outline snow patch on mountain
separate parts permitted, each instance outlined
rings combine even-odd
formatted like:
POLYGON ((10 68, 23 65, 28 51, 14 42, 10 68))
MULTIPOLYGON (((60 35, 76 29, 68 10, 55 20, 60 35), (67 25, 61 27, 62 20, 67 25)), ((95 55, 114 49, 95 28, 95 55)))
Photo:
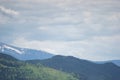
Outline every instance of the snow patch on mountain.
POLYGON ((8 49, 16 52, 19 54, 22 54, 23 52, 19 50, 6 45, 3 45, 2 48, 2 52, 4 52, 4 49, 8 49))
POLYGON ((0 53, 2 53, 10 55, 20 60, 28 60, 39 59, 43 60, 41 59, 47 59, 53 57, 51 56, 55 56, 54 55, 48 52, 47 52, 40 50, 29 49, 25 48, 21 48, 7 44, 0 42, 0 53))

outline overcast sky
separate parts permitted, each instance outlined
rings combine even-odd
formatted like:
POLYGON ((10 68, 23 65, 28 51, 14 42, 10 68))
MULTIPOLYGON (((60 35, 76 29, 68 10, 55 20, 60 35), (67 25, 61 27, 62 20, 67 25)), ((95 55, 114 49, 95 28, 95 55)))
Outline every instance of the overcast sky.
POLYGON ((91 60, 107 60, 120 59, 120 0, 0 0, 0 42, 2 42, 14 45, 20 47, 29 48, 48 51, 54 54, 69 55, 71 55, 79 58, 91 60))

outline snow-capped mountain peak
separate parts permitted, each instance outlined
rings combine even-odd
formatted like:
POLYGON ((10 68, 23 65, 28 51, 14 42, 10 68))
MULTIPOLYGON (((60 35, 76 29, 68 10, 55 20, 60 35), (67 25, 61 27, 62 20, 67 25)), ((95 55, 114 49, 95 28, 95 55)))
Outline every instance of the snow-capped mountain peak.
POLYGON ((0 52, 5 53, 10 53, 23 54, 24 53, 23 50, 22 50, 18 48, 4 43, 0 42, 0 52))
POLYGON ((23 52, 19 50, 9 46, 5 45, 2 46, 2 51, 4 51, 4 49, 8 49, 14 51, 19 54, 23 54, 23 52))
POLYGON ((18 59, 23 60, 27 60, 40 59, 45 59, 49 58, 53 56, 53 54, 40 50, 29 49, 25 48, 21 48, 10 45, 3 43, 0 42, 0 53, 2 53, 10 55, 18 59))

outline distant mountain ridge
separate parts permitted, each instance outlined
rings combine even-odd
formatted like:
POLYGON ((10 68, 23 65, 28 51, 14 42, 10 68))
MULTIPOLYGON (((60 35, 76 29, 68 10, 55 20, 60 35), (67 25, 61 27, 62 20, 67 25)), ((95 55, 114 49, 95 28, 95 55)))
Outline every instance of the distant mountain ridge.
POLYGON ((27 60, 40 59, 45 59, 50 58, 55 55, 52 54, 44 51, 38 50, 23 48, 21 48, 13 46, 0 42, 0 52, 3 53, 10 55, 18 59, 23 60, 27 60))
POLYGON ((114 63, 115 64, 120 67, 120 60, 111 60, 107 61, 94 61, 95 63, 100 64, 104 64, 110 62, 114 63))
POLYGON ((27 61, 33 64, 37 64, 40 63, 46 66, 56 69, 70 73, 72 73, 80 79, 78 80, 119 80, 120 78, 119 73, 120 75, 120 67, 119 67, 112 63, 111 62, 103 64, 98 64, 85 60, 80 59, 70 56, 62 56, 59 55, 55 56, 51 58, 43 60, 33 60, 27 61))

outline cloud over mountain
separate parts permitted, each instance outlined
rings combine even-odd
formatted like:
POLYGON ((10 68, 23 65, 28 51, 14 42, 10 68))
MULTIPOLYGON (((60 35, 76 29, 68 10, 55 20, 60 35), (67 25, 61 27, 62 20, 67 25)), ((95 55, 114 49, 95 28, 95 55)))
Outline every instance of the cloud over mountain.
POLYGON ((93 60, 102 59, 110 59, 114 56, 113 60, 114 59, 118 59, 120 55, 118 52, 120 52, 120 45, 119 47, 120 42, 119 38, 120 34, 120 1, 118 0, 87 0, 38 0, 34 1, 32 0, 28 0, 20 1, 22 0, 13 1, 9 1, 9 6, 7 0, 0 0, 0 23, 5 23, 0 25, 0 37, 1 41, 8 43, 14 44, 18 46, 28 46, 34 48, 33 45, 45 45, 43 46, 39 46, 39 48, 55 52, 55 53, 64 54, 68 55, 68 54, 90 59, 95 59, 93 60), (8 14, 12 16, 16 15, 17 17, 12 18, 12 19, 7 16, 2 14, 8 14), (17 43, 20 41, 22 43, 17 43), (94 56, 96 57, 91 57, 94 56))

